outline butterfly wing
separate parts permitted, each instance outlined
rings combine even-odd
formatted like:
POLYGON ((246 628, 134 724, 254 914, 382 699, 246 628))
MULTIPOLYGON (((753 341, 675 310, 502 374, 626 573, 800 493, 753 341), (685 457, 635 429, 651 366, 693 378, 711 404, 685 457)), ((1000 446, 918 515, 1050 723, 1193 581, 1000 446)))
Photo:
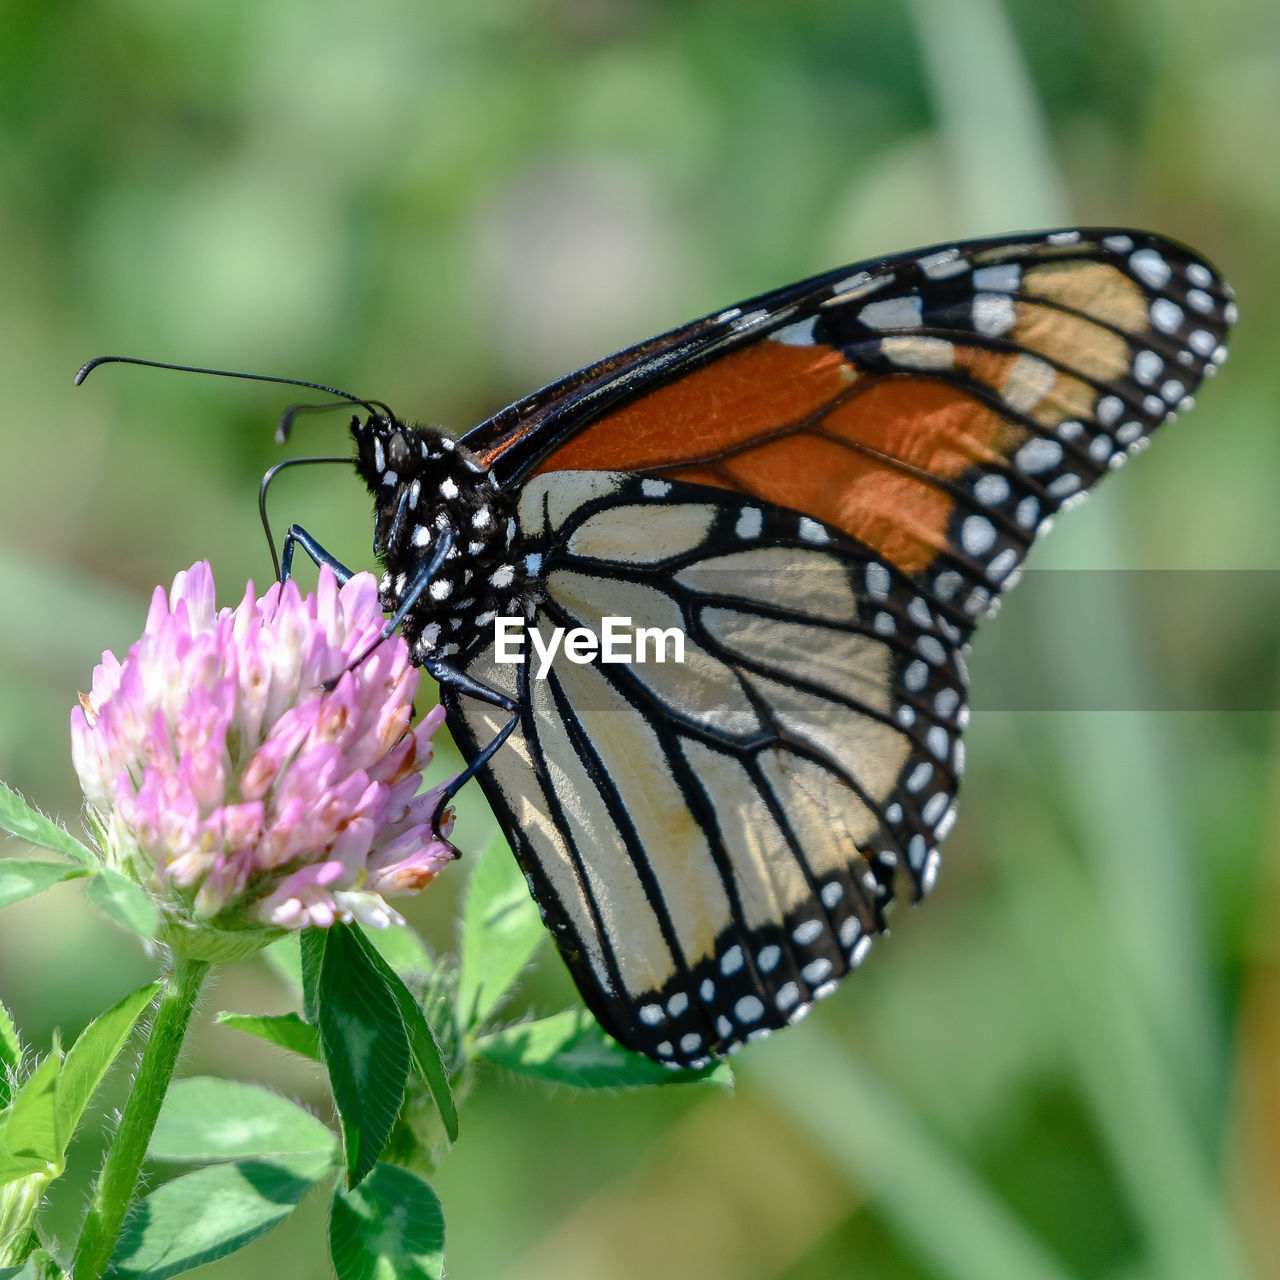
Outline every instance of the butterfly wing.
MULTIPOLYGON (((671 1064, 692 1064, 799 1016, 865 954, 899 873, 918 897, 937 874, 936 846, 952 822, 966 711, 962 649, 1050 516, 1139 449, 1219 362, 1234 309, 1223 282, 1196 256, 1156 237, 1110 232, 1067 232, 940 248, 826 275, 721 313, 609 359, 514 406, 466 437, 518 500, 518 528, 541 570, 536 628, 601 626, 609 616, 687 635, 684 664, 556 663, 544 681, 525 665, 498 664, 487 644, 462 656, 469 675, 510 693, 520 706, 520 727, 480 776, 580 988, 601 1021, 620 1041, 671 1064)), ((473 754, 500 726, 493 709, 446 694, 462 749, 473 754)))
MULTIPOLYGON (((609 617, 684 639, 681 663, 649 639, 643 662, 555 662, 542 680, 532 651, 520 665, 498 663, 491 646, 472 656, 466 674, 513 696, 521 706, 520 726, 481 776, 574 976, 603 1025, 622 1042, 672 1064, 689 1065, 802 1015, 862 958, 882 923, 895 868, 903 868, 918 896, 937 874, 936 843, 950 826, 960 758, 964 679, 956 641, 939 630, 915 587, 844 535, 769 503, 733 501, 703 487, 605 472, 538 475, 524 490, 518 510, 522 537, 544 560, 543 594, 534 623, 547 646, 554 626, 604 633, 609 617)), ((473 749, 498 731, 501 712, 463 698, 453 708, 455 734, 473 749)), ((634 653, 640 642, 628 626, 618 648, 634 653)))

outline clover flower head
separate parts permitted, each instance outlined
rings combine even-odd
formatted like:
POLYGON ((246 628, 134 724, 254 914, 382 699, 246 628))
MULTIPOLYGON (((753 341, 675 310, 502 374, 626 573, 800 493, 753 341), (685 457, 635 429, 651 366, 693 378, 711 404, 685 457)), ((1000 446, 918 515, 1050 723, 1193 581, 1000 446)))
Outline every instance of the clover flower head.
POLYGON ((447 839, 452 813, 438 834, 430 824, 441 790, 420 791, 433 735, 445 718, 437 705, 414 727, 411 720, 419 675, 398 635, 383 642, 349 671, 347 666, 368 649, 384 626, 374 577, 358 573, 340 588, 329 568, 321 568, 316 594, 304 598, 294 582, 274 585, 257 600, 251 582, 236 609, 217 609, 211 566, 203 561, 177 575, 168 594, 156 588, 143 634, 122 661, 107 651, 71 718, 72 758, 94 821, 103 834, 106 861, 154 893, 170 923, 197 930, 298 929, 354 920, 376 927, 402 922, 385 898, 422 890, 454 855, 447 839), (331 692, 323 686, 342 672, 331 692))

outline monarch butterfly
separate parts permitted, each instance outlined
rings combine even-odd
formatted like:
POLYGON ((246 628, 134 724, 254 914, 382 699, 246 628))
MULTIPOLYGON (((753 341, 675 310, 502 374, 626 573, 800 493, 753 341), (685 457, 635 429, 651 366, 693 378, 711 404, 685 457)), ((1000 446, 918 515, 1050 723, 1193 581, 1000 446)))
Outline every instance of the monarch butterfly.
MULTIPOLYGON (((455 739, 488 797, 581 993, 600 1022, 619 1042, 671 1066, 698 1067, 800 1017, 864 959, 898 885, 916 901, 935 883, 939 844, 953 825, 968 714, 964 657, 974 626, 1014 583, 1035 536, 1179 412, 1226 357, 1225 332, 1236 316, 1230 288, 1197 254, 1147 232, 1070 229, 943 245, 835 270, 711 314, 575 372, 501 411, 455 441, 437 428, 406 425, 377 401, 352 422, 356 469, 373 496, 383 604, 441 690, 455 739), (683 664, 556 660, 543 680, 525 663, 497 662, 494 620, 515 615, 548 646, 555 626, 601 627, 615 616, 685 636, 683 664)), ((306 531, 292 525, 284 542, 284 573, 296 547, 346 573, 306 531)))

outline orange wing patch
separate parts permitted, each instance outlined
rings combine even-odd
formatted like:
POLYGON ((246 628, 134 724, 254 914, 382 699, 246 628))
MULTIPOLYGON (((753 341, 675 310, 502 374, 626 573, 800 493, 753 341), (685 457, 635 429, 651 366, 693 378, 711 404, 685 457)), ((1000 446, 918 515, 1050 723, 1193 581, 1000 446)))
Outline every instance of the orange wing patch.
MULTIPOLYGON (((947 544, 947 528, 955 504, 946 484, 976 464, 998 462, 1027 434, 957 387, 930 378, 861 377, 837 350, 822 346, 793 347, 767 340, 668 384, 596 423, 547 459, 538 470, 630 470, 747 493, 774 504, 803 512, 862 541, 905 572, 922 571, 947 544)), ((974 374, 999 386, 1013 358, 971 351, 993 365, 974 374)))
POLYGON ((600 420, 561 447, 538 468, 538 472, 565 470, 652 470, 693 465, 696 461, 713 461, 778 432, 797 428, 809 417, 824 410, 850 388, 858 374, 840 352, 828 346, 792 346, 766 340, 730 354, 658 388, 637 401, 600 420))

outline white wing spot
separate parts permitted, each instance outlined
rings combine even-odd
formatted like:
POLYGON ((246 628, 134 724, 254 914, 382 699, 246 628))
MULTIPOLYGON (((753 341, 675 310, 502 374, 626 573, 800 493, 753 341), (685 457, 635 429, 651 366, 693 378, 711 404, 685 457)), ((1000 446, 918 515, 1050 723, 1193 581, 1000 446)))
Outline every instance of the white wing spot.
POLYGON ((741 509, 735 527, 735 535, 743 540, 753 539, 759 536, 763 527, 763 518, 762 513, 758 508, 746 507, 741 509))
POLYGON ((1015 456, 1015 465, 1028 475, 1037 475, 1058 466, 1063 459, 1063 447, 1057 440, 1041 437, 1034 437, 1021 447, 1015 456))
POLYGON ((884 299, 868 304, 860 310, 859 319, 864 326, 878 330, 903 329, 917 327, 922 323, 923 303, 919 296, 908 295, 895 298, 884 299))
POLYGON ((759 998, 754 995, 748 995, 739 999, 734 1006, 734 1012, 739 1022, 747 1024, 759 1021, 765 1012, 764 1007, 759 998))
POLYGON ((667 481, 651 479, 646 479, 641 482, 641 492, 646 497, 658 499, 666 497, 671 491, 671 484, 667 481))
POLYGON ((1002 336, 1012 328, 1017 320, 1013 300, 1005 293, 979 293, 974 296, 972 304, 972 323, 974 331, 985 336, 997 337, 1002 336))
POLYGON ((1148 246, 1135 251, 1128 260, 1132 270, 1145 284, 1155 289, 1161 289, 1168 283, 1172 275, 1172 270, 1165 258, 1154 249, 1148 246))
POLYGON ((961 529, 961 543, 965 552, 971 556, 980 556, 990 549, 996 538, 996 531, 990 520, 984 516, 975 514, 964 518, 961 529))
POLYGON ((942 665, 946 662, 947 654, 946 650, 942 644, 934 635, 924 635, 917 638, 916 645, 917 651, 931 663, 935 665, 942 665))
POLYGON ((903 676, 903 682, 908 691, 915 693, 924 689, 928 682, 928 668, 924 662, 915 659, 907 668, 903 676))
POLYGON ((952 247, 918 258, 916 265, 929 279, 946 279, 970 269, 968 261, 962 257, 958 248, 952 247))
POLYGON ((1103 397, 1098 401, 1095 412, 1096 419, 1102 426, 1110 426, 1119 420, 1125 409, 1125 403, 1121 398, 1115 395, 1108 395, 1103 397))
POLYGON ((1151 303, 1150 316, 1152 324, 1158 331, 1168 334, 1176 334, 1181 327, 1184 319, 1184 313, 1178 305, 1169 299, 1161 297, 1156 299, 1151 303))
POLYGON ((982 291, 987 290, 1010 294, 1018 289, 1021 279, 1021 266, 1016 263, 1003 263, 979 268, 973 272, 973 283, 976 290, 982 291))
POLYGON ((931 781, 933 774, 933 766, 927 762, 920 762, 913 770, 907 779, 905 785, 908 791, 914 794, 920 792, 931 781))
POLYGON ((798 321, 777 330, 770 335, 771 340, 785 345, 798 346, 814 345, 814 327, 818 317, 814 315, 804 320, 798 321))
POLYGON ((931 628, 933 624, 933 617, 925 601, 920 597, 913 597, 907 607, 908 616, 919 626, 923 628, 931 628))
POLYGON ((1003 503, 1010 495, 1010 487, 1004 476, 997 473, 991 473, 981 476, 974 485, 973 492, 979 502, 986 506, 997 506, 1003 503))
POLYGON ((810 945, 821 935, 823 928, 822 923, 814 918, 800 923, 792 932, 792 937, 797 944, 804 946, 810 945))
POLYGON ((1142 350, 1136 355, 1133 362, 1133 372, 1135 380, 1145 386, 1151 385, 1163 372, 1164 362, 1158 354, 1150 350, 1142 350))
POLYGON ((880 353, 887 359, 901 368, 925 371, 938 371, 952 368, 955 358, 955 349, 949 340, 934 337, 910 335, 884 337, 880 343, 880 353))
POLYGON ((735 944, 726 951, 720 960, 720 968, 723 976, 730 976, 743 968, 744 956, 740 945, 735 944))

